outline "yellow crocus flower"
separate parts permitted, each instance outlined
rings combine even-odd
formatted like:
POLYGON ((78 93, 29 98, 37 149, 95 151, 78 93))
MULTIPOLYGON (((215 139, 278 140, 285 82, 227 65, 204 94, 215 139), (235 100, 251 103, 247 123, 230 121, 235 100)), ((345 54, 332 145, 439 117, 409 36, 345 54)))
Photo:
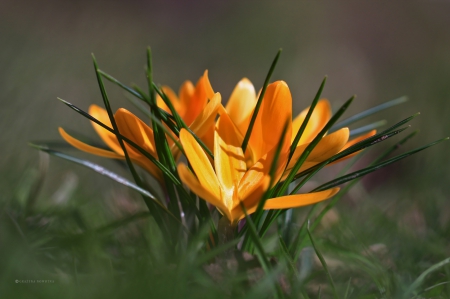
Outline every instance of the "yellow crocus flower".
MULTIPOLYGON (((269 85, 259 112, 251 135, 253 164, 248 165, 241 147, 243 139, 243 135, 235 125, 227 113, 223 112, 217 122, 214 134, 214 164, 211 163, 206 154, 191 134, 184 129, 180 131, 180 139, 189 162, 196 175, 191 172, 186 165, 181 163, 178 167, 180 178, 192 191, 216 207, 234 224, 245 216, 240 204, 241 201, 249 214, 255 212, 258 205, 265 191, 269 188, 270 180, 269 173, 275 154, 276 148, 287 121, 291 119, 291 95, 286 83, 279 81, 269 85)), ((329 198, 339 192, 339 187, 328 190, 306 194, 299 194, 268 199, 265 204, 264 209, 283 209, 297 207, 316 203, 329 198)), ((279 178, 282 174, 289 154, 290 138, 285 138, 282 145, 280 154, 274 177, 279 178)), ((287 133, 291 134, 291 123, 288 122, 287 133)))

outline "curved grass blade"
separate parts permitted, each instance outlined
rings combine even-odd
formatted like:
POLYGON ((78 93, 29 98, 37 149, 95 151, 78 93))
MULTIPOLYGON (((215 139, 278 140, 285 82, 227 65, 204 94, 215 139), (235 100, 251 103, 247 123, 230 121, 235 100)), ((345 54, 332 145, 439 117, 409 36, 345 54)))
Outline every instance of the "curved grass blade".
POLYGON ((444 266, 450 263, 450 258, 446 258, 440 262, 435 264, 422 273, 408 288, 403 295, 403 298, 409 298, 410 294, 414 292, 423 282, 425 280, 426 276, 444 266))
POLYGON ((326 82, 327 78, 327 76, 325 76, 313 101, 311 104, 306 116, 293 141, 290 149, 290 153, 289 158, 287 164, 288 165, 290 161, 301 138, 312 114, 315 108, 315 107, 319 100, 326 82))
POLYGON ((286 179, 281 186, 275 196, 279 196, 285 193, 289 185, 293 180, 295 175, 296 175, 301 166, 306 160, 309 155, 325 134, 330 128, 339 118, 346 110, 355 98, 354 96, 347 100, 346 102, 333 116, 327 123, 325 126, 309 145, 306 148, 300 157, 296 162, 294 166, 286 179))
POLYGON ((378 135, 373 136, 362 141, 328 159, 296 175, 294 179, 301 177, 306 174, 307 176, 295 187, 291 193, 292 194, 296 193, 303 185, 323 168, 330 163, 338 160, 348 155, 349 155, 373 145, 374 145, 398 134, 410 127, 406 127, 386 134, 381 133, 378 135))
POLYGON ((173 105, 167 97, 164 92, 159 89, 155 84, 154 88, 156 91, 161 97, 165 103, 169 108, 171 110, 172 114, 174 117, 179 129, 184 128, 189 131, 196 140, 209 156, 214 160, 214 156, 212 152, 210 150, 198 136, 190 129, 179 115, 175 109, 173 105))
POLYGON ((371 137, 365 139, 357 143, 343 151, 335 155, 329 159, 325 161, 302 172, 295 175, 294 180, 295 180, 313 171, 319 167, 322 167, 322 163, 326 163, 327 164, 333 162, 349 155, 353 153, 368 147, 374 145, 391 137, 399 133, 408 128, 408 127, 396 130, 395 129, 408 122, 420 114, 421 113, 417 113, 401 121, 387 129, 371 137))
POLYGON ((437 144, 441 142, 449 139, 449 137, 444 138, 421 147, 410 151, 404 154, 399 155, 388 160, 380 163, 376 165, 368 167, 358 171, 348 174, 326 183, 312 190, 311 192, 321 191, 329 189, 360 177, 370 173, 393 163, 416 153, 437 144))
POLYGON ((352 129, 350 132, 350 138, 358 136, 383 126, 388 122, 385 120, 381 120, 355 129, 352 129))
POLYGON ((355 115, 350 117, 343 121, 337 124, 330 129, 330 133, 339 130, 339 129, 347 126, 357 121, 384 110, 389 108, 406 102, 409 99, 405 96, 402 96, 402 97, 386 102, 380 105, 374 107, 355 115))
POLYGON ((249 126, 246 133, 241 147, 242 148, 244 155, 248 144, 253 127, 261 105, 268 85, 272 74, 274 70, 279 58, 281 54, 282 49, 279 49, 279 50, 272 63, 268 73, 265 80, 264 84, 254 110, 252 116, 249 126))
POLYGON ((157 199, 153 194, 122 177, 111 171, 110 171, 103 167, 97 164, 84 160, 76 158, 61 152, 55 151, 50 149, 45 146, 29 143, 30 146, 54 156, 67 160, 86 167, 91 169, 100 174, 106 176, 115 181, 130 188, 135 190, 140 193, 148 197, 157 203, 165 209, 166 209, 157 199))
POLYGON ((315 241, 308 227, 307 228, 307 232, 310 239, 315 252, 317 255, 323 267, 328 279, 331 286, 332 292, 333 292, 333 296, 335 299, 339 299, 339 297, 337 294, 333 279, 329 271, 325 260, 322 255, 318 249, 315 241))

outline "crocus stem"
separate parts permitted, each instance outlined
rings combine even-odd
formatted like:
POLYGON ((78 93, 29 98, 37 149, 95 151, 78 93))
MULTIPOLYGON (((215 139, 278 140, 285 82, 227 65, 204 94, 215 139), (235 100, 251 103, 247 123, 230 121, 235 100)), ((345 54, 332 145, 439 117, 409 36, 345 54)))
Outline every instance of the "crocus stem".
POLYGON ((223 217, 219 220, 218 225, 218 229, 219 245, 226 244, 231 241, 235 239, 236 223, 231 223, 228 219, 227 217, 223 217))

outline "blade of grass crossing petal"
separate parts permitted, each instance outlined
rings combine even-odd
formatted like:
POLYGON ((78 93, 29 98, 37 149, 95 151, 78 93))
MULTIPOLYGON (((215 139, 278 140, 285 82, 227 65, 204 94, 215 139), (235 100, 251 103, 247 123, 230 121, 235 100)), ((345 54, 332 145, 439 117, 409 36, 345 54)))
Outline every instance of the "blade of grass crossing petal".
MULTIPOLYGON (((287 130, 289 123, 292 120, 288 119, 283 128, 282 134, 279 141, 275 152, 274 157, 269 170, 270 182, 269 187, 273 186, 275 182, 275 178, 274 178, 276 170, 278 166, 279 159, 281 152, 283 146, 284 140, 286 137, 287 130)), ((259 222, 261 218, 264 206, 266 201, 270 198, 271 192, 270 193, 270 188, 268 188, 268 190, 264 193, 262 198, 259 202, 257 209, 255 213, 254 222, 257 227, 259 226, 259 222)))
POLYGON ((357 121, 367 117, 381 111, 400 104, 405 103, 408 99, 406 96, 402 96, 402 97, 386 102, 380 105, 374 107, 355 115, 350 117, 343 121, 337 124, 330 129, 330 133, 347 126, 357 121))
MULTIPOLYGON (((283 141, 286 137, 287 130, 289 123, 292 120, 287 120, 283 128, 282 134, 277 146, 272 163, 271 164, 269 172, 270 180, 269 186, 274 185, 274 178, 279 158, 283 144, 283 141)), ((263 209, 265 203, 271 196, 273 192, 273 188, 269 188, 263 195, 258 205, 257 210, 253 213, 252 218, 253 222, 255 223, 256 227, 260 227, 260 222, 264 213, 265 213, 263 209)), ((251 246, 249 240, 249 236, 247 233, 244 238, 243 244, 243 248, 247 250, 251 250, 251 246)), ((247 225, 242 229, 247 231, 247 225)))
MULTIPOLYGON (((161 118, 159 111, 157 108, 155 94, 153 87, 152 64, 151 50, 149 46, 147 49, 147 66, 146 73, 149 96, 149 102, 151 109, 151 113, 154 117, 152 120, 156 151, 159 159, 163 164, 168 166, 171 173, 176 174, 176 163, 169 146, 163 130, 161 130, 163 126, 159 127, 157 124, 161 118)), ((175 215, 181 219, 181 214, 174 185, 166 175, 163 176, 166 184, 166 190, 170 199, 168 204, 169 208, 175 215)))
POLYGON ((352 129, 350 132, 350 138, 358 136, 371 131, 380 127, 384 126, 387 122, 386 120, 382 120, 375 122, 365 126, 360 127, 356 129, 352 129))
MULTIPOLYGON (((164 117, 161 117, 162 121, 169 127, 170 131, 166 128, 167 127, 162 126, 162 122, 160 120, 158 125, 163 128, 163 129, 169 137, 170 138, 176 143, 178 142, 177 138, 179 134, 179 130, 173 122, 169 120, 167 121, 164 120, 164 117), (175 134, 175 136, 172 135, 175 134)), ((130 97, 126 94, 126 98, 137 108, 149 118, 152 119, 156 117, 150 113, 149 109, 135 99, 130 97)), ((178 143, 176 147, 179 147, 178 143)))
POLYGON ((332 117, 321 131, 307 147, 298 160, 295 164, 288 176, 278 191, 276 195, 279 196, 285 193, 289 185, 293 180, 297 172, 305 161, 314 148, 320 141, 325 134, 329 129, 339 118, 346 110, 352 102, 354 98, 354 96, 347 100, 346 102, 332 117))
POLYGON ((333 279, 328 269, 326 262, 321 253, 318 249, 317 245, 309 229, 310 228, 307 228, 307 232, 310 239, 315 252, 319 259, 323 267, 328 279, 333 293, 333 297, 336 299, 339 299, 339 296, 337 294, 333 279))
POLYGON ((311 172, 316 170, 318 168, 322 168, 324 164, 328 164, 338 160, 356 152, 386 140, 396 135, 409 128, 409 126, 404 128, 387 133, 384 131, 380 133, 359 142, 355 144, 343 151, 337 154, 325 161, 301 172, 295 175, 294 180, 295 180, 311 172))
POLYGON ((449 139, 448 137, 436 141, 403 154, 394 157, 386 161, 380 163, 376 165, 369 167, 363 169, 338 178, 322 185, 312 190, 311 192, 321 191, 329 189, 336 186, 347 182, 370 173, 400 160, 432 146, 433 146, 441 142, 449 139))
POLYGON ((274 70, 280 56, 282 50, 280 48, 272 63, 268 73, 265 80, 264 84, 259 97, 258 99, 250 122, 241 147, 242 149, 244 154, 245 154, 253 127, 255 122, 265 94, 268 85, 272 74, 274 70))
MULTIPOLYGON (((122 138, 119 132, 108 98, 103 82, 102 77, 98 71, 98 66, 94 55, 92 55, 93 59, 93 62, 96 74, 97 79, 102 96, 104 104, 106 109, 115 134, 120 145, 122 150, 123 150, 126 161, 132 175, 138 186, 142 185, 141 179, 137 173, 127 151, 122 138)), ((156 220, 162 225, 161 221, 161 217, 158 212, 154 211, 152 202, 145 197, 144 196, 144 200, 151 213, 153 213, 156 220)))
POLYGON ((291 146, 290 153, 287 165, 288 165, 290 161, 301 138, 306 128, 310 118, 319 100, 326 82, 327 78, 327 76, 325 76, 320 86, 312 103, 311 104, 307 114, 302 124, 297 133, 291 146))
MULTIPOLYGON (((119 133, 118 135, 142 154, 158 167, 161 171, 169 176, 173 182, 181 185, 181 182, 174 176, 170 172, 163 164, 150 154, 135 143, 129 139, 119 133)), ((99 125, 103 128, 107 130, 112 133, 115 133, 113 129, 96 119, 86 112, 72 104, 62 99, 58 98, 58 99, 72 109, 88 119, 99 125)))

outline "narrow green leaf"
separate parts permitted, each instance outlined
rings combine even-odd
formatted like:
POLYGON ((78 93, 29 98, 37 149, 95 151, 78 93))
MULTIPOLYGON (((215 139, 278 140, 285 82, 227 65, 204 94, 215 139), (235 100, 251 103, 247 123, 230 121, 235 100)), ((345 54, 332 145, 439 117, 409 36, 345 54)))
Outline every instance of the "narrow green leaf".
POLYGON ((350 138, 356 137, 356 136, 364 134, 380 127, 384 126, 387 122, 386 120, 381 120, 367 125, 366 126, 358 127, 360 128, 350 130, 350 138))
POLYGON ((340 117, 346 110, 354 99, 354 95, 345 103, 327 123, 325 126, 309 145, 307 146, 305 150, 297 161, 284 182, 279 189, 276 195, 279 196, 285 193, 290 183, 293 181, 294 177, 297 173, 301 166, 306 160, 309 155, 315 147, 318 144, 325 134, 330 128, 340 117))
POLYGON ((265 80, 263 87, 252 115, 251 121, 250 122, 241 147, 243 151, 244 155, 248 144, 253 127, 261 105, 268 85, 273 72, 280 56, 282 50, 280 48, 279 50, 273 61, 265 80))
POLYGON ((403 298, 410 298, 410 294, 414 292, 424 281, 426 277, 427 276, 431 273, 450 263, 450 258, 446 258, 440 262, 435 264, 422 273, 407 289, 403 294, 403 298))
POLYGON ((358 171, 348 174, 326 183, 312 190, 311 192, 323 191, 329 189, 360 177, 393 163, 409 156, 441 142, 449 139, 448 137, 436 141, 429 144, 403 154, 397 156, 373 166, 368 167, 358 171))
POLYGON ((100 174, 106 176, 115 181, 130 188, 135 190, 151 199, 161 205, 161 204, 156 197, 146 190, 142 188, 122 177, 113 172, 108 170, 100 165, 84 160, 76 158, 61 152, 55 151, 50 149, 45 146, 29 143, 30 146, 54 156, 67 160, 86 167, 91 169, 100 174))
POLYGON ((402 97, 386 102, 382 104, 369 109, 358 114, 354 115, 339 123, 334 126, 330 129, 330 133, 338 130, 341 128, 346 127, 353 123, 376 113, 397 105, 404 103, 409 99, 403 95, 402 97))
POLYGON ((332 292, 333 292, 333 296, 335 299, 339 299, 339 297, 337 294, 333 279, 328 269, 326 262, 321 253, 318 249, 315 241, 309 229, 310 228, 307 228, 307 232, 310 239, 313 247, 323 267, 328 279, 331 286, 332 292))
POLYGON ((289 160, 290 161, 301 138, 313 112, 319 100, 326 82, 327 78, 327 76, 325 76, 313 101, 311 104, 307 114, 293 141, 291 146, 289 158, 287 164, 289 164, 289 160))

